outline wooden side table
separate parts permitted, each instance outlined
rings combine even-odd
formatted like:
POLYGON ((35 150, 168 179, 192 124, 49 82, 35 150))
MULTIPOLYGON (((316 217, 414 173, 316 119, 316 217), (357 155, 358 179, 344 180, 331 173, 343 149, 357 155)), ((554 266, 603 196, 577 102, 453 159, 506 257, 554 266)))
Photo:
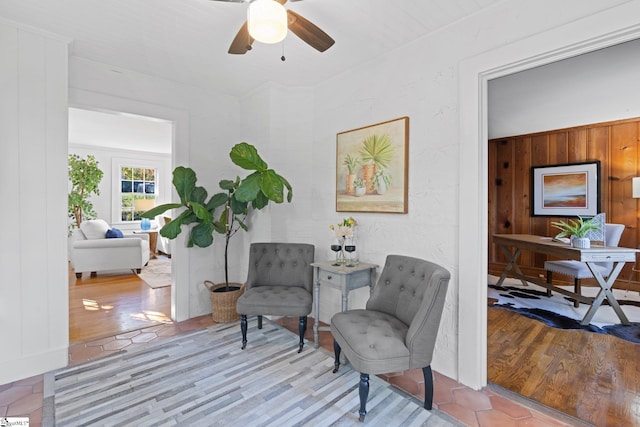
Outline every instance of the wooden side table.
POLYGON ((348 308, 348 295, 351 290, 369 286, 370 292, 375 283, 376 275, 376 270, 379 266, 374 264, 360 263, 354 267, 338 266, 334 266, 332 262, 317 262, 310 264, 314 269, 314 305, 316 318, 314 324, 314 335, 315 347, 319 348, 319 330, 328 331, 329 327, 319 327, 320 291, 321 286, 327 286, 341 291, 342 297, 342 306, 341 308, 344 313, 348 308))
POLYGON ((158 235, 158 231, 156 228, 155 230, 151 229, 152 230, 136 230, 132 232, 135 234, 146 234, 149 236, 150 258, 156 258, 156 248, 158 235))

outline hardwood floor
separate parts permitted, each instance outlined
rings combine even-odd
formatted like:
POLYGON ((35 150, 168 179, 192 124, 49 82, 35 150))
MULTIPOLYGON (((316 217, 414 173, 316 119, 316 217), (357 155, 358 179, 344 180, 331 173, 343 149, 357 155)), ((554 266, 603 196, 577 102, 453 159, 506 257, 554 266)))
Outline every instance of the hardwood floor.
POLYGON ((543 404, 599 426, 640 426, 640 345, 607 335, 575 330, 562 330, 549 327, 540 322, 509 311, 488 307, 488 380, 493 383, 543 404))
POLYGON ((124 271, 120 274, 100 274, 96 277, 90 277, 85 273, 82 279, 76 280, 74 272, 70 267, 69 272, 69 339, 72 343, 110 336, 163 323, 170 323, 171 287, 152 289, 135 274, 124 271))

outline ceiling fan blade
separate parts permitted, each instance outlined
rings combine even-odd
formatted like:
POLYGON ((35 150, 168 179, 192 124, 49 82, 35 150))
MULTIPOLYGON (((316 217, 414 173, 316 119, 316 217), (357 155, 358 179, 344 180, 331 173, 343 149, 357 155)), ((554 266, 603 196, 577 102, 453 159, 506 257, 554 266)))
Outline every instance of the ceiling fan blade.
POLYGON ((290 10, 287 10, 288 18, 288 28, 301 39, 308 44, 322 53, 332 46, 335 42, 329 35, 312 23, 300 15, 290 10))
POLYGON ((251 50, 254 39, 250 35, 248 31, 248 25, 246 21, 236 35, 231 44, 228 51, 229 54, 245 54, 249 50, 251 50))

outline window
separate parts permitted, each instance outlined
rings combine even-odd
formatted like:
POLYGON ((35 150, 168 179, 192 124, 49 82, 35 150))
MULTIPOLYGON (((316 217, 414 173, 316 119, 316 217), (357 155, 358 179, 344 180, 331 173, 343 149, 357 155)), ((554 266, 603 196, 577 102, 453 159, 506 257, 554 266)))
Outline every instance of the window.
POLYGON ((156 180, 157 170, 153 168, 147 168, 127 165, 120 167, 120 191, 119 204, 120 220, 123 222, 129 222, 141 220, 140 214, 154 206, 157 195, 156 189, 157 185, 156 180))

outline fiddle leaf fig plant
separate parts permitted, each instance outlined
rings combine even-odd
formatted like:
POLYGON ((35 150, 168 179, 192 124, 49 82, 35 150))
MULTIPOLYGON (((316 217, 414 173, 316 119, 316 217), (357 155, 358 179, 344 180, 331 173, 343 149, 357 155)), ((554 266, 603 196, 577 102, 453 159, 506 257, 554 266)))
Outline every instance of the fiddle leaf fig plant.
POLYGON ((248 231, 246 219, 252 209, 261 210, 271 202, 284 203, 286 190, 286 202, 291 202, 293 195, 292 187, 286 179, 268 167, 267 163, 262 159, 253 145, 243 142, 232 147, 230 154, 232 162, 243 169, 253 172, 244 178, 224 179, 219 182, 219 188, 224 191, 215 194, 208 199, 207 189, 197 185, 196 173, 190 168, 181 166, 175 168, 173 172, 173 184, 180 199, 180 203, 171 203, 160 205, 142 214, 146 218, 153 218, 171 209, 185 208, 177 217, 164 225, 160 231, 161 235, 173 240, 181 233, 183 225, 190 226, 187 246, 209 247, 214 241, 214 232, 223 235, 225 239, 224 263, 226 289, 229 290, 228 267, 228 248, 230 239, 240 230, 248 231))

